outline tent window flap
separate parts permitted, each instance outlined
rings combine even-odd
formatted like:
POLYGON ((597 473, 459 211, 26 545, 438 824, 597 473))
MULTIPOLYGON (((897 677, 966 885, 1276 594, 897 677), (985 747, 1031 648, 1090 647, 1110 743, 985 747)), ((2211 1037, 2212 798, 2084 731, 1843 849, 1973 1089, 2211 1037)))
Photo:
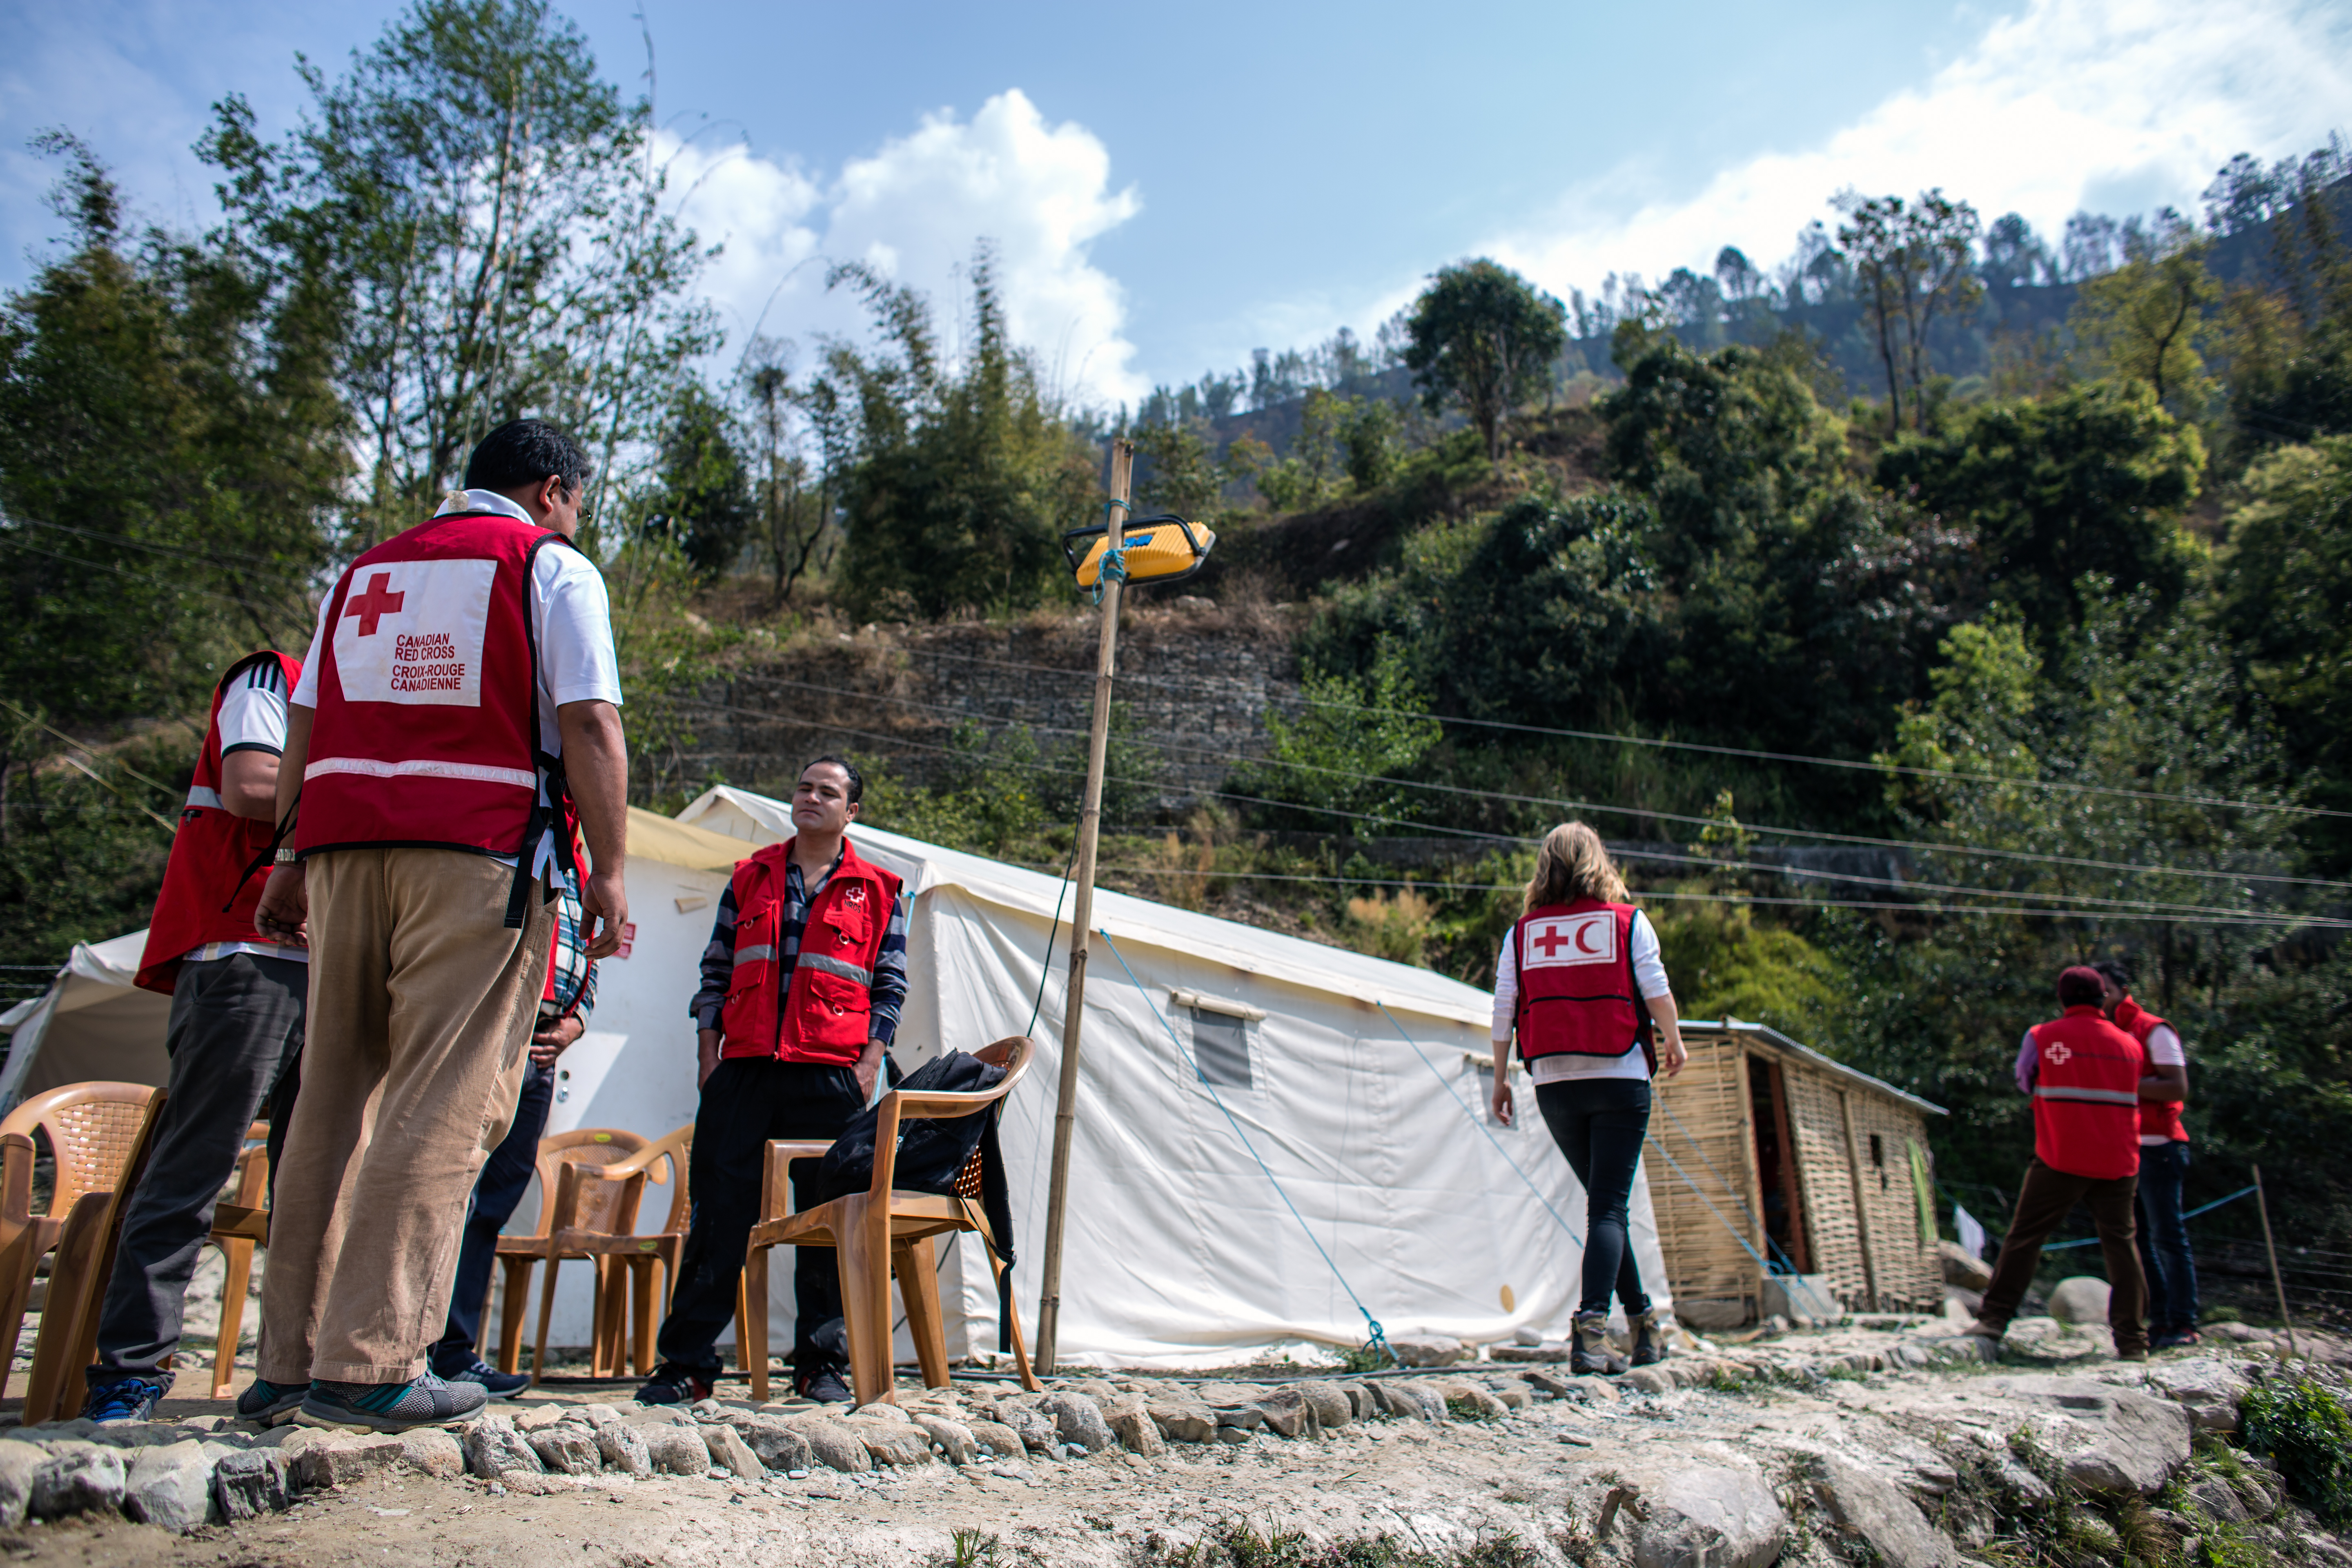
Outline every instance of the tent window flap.
POLYGON ((1247 1089, 1253 1087, 1246 1019, 1195 1006, 1189 1009, 1192 1026, 1193 1056, 1202 1079, 1213 1085, 1247 1089))

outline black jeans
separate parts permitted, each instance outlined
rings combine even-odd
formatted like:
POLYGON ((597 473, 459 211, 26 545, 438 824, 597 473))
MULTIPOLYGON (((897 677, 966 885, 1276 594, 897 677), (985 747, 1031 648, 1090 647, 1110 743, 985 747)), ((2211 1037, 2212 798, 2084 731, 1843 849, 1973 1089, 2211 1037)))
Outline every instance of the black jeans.
POLYGON ((1629 1217, 1631 1191, 1649 1119, 1652 1091, 1648 1079, 1590 1079, 1537 1085, 1537 1099, 1543 1119, 1586 1193, 1588 1221, 1580 1313, 1607 1313, 1612 1288, 1630 1321, 1650 1310, 1630 1242, 1629 1217))
MULTIPOLYGON (((303 962, 242 954, 183 964, 176 980, 164 1045, 171 1058, 168 1093, 147 1167, 127 1207, 99 1325, 93 1380, 106 1382, 126 1374, 159 1377, 179 1344, 186 1290, 252 1120, 275 1089, 290 1087, 303 1042, 309 970, 303 962)), ((272 1106, 272 1153, 281 1142, 291 1095, 272 1106)))
MULTIPOLYGON (((721 1366, 714 1343, 734 1316, 746 1245, 761 1205, 767 1140, 835 1138, 866 1103, 852 1068, 762 1058, 722 1059, 702 1089, 689 1162, 690 1214, 676 1288, 656 1343, 660 1359, 712 1376, 721 1366)), ((800 1374, 844 1368, 841 1357, 818 1349, 810 1336, 843 1313, 836 1255, 832 1247, 794 1248, 796 1328, 791 1363, 800 1374)), ((795 1161, 793 1171, 795 1207, 812 1207, 823 1196, 814 1191, 817 1161, 795 1161)))
POLYGON ((482 1311, 494 1265, 496 1242, 534 1176, 538 1146, 551 1108, 556 1069, 533 1066, 526 1073, 514 1118, 504 1139, 487 1158, 471 1198, 465 1224, 444 1337, 430 1349, 431 1362, 436 1373, 447 1377, 470 1366, 477 1357, 482 1311))
POLYGON ((2138 1210, 2137 1248, 2148 1290, 2148 1314, 2156 1332, 2186 1331, 2197 1326, 2200 1302, 2193 1255, 2182 1215, 2184 1181, 2189 1162, 2189 1144, 2170 1140, 2162 1145, 2142 1147, 2137 1195, 2138 1210))

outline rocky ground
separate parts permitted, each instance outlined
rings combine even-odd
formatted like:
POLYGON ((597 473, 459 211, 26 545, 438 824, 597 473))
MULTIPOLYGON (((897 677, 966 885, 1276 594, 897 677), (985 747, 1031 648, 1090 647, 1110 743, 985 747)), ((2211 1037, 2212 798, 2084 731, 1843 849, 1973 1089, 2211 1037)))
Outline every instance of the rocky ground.
POLYGON ((1947 1321, 1864 1320, 1822 1331, 1686 1343, 1666 1364, 1613 1379, 1573 1378, 1546 1359, 1486 1361, 1367 1376, 1174 1380, 1124 1374, 1055 1380, 1041 1396, 977 1377, 863 1411, 721 1398, 688 1410, 638 1408, 621 1387, 551 1390, 457 1429, 393 1438, 242 1425, 208 1401, 173 1400, 155 1426, 97 1431, 81 1423, 0 1433, 0 1547, 14 1562, 263 1565, 367 1563, 1189 1564, 1195 1568, 1417 1563, 1470 1568, 1557 1564, 1760 1568, 1762 1564, 2020 1563, 2347 1563, 2352 1552, 2304 1512, 2266 1462, 2229 1444, 2248 1388, 2304 1374, 2340 1387, 2347 1347, 2305 1336, 2297 1363, 2259 1331, 2137 1365, 2112 1361, 2102 1331, 2024 1320, 1998 1355, 1947 1321))

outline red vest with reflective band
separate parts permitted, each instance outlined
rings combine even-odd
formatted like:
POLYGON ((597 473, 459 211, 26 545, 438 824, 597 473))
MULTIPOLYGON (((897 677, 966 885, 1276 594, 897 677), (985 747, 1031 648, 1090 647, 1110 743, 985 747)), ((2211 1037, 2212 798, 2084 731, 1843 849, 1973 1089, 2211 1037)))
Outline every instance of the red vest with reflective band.
POLYGON ((300 662, 275 651, 264 651, 234 664, 215 689, 205 739, 176 831, 134 984, 167 994, 173 991, 181 963, 188 952, 212 942, 265 942, 252 919, 269 868, 265 865, 247 878, 247 868, 268 849, 276 826, 270 820, 237 817, 224 808, 220 793, 223 765, 218 714, 230 681, 243 678, 259 663, 275 660, 289 697, 299 679, 300 662))
POLYGON ((528 614, 528 584, 533 558, 541 546, 571 547, 560 533, 498 513, 463 513, 435 518, 368 551, 343 574, 330 601, 317 679, 318 701, 306 770, 297 839, 303 854, 358 846, 450 847, 501 855, 530 854, 523 841, 540 788, 535 642, 528 614))
POLYGON ((795 964, 785 985, 782 963, 787 868, 794 840, 764 847, 737 865, 731 881, 737 913, 732 977, 721 1020, 723 1058, 756 1058, 838 1065, 855 1064, 869 1039, 873 972, 901 883, 897 876, 864 861, 845 841, 840 862, 809 906, 795 964))
POLYGON ((1630 941, 1634 907, 1587 899, 1538 909, 1525 915, 1513 929, 1518 986, 1515 1022, 1522 1060, 1562 1054, 1617 1058, 1648 1043, 1639 1010, 1630 941))
POLYGON ((2137 1039, 2106 1020, 2097 1005, 2069 1006, 2063 1016, 2032 1029, 2039 1054, 2034 1104, 2037 1157, 2055 1171, 2090 1179, 2107 1180, 2137 1174, 2139 1160, 2138 1083, 2145 1075, 2146 1053, 2137 1039))
MULTIPOLYGON (((2139 1132, 2144 1137, 2160 1137, 2173 1142, 2189 1142, 2182 1118, 2183 1101, 2142 1100, 2139 1105, 2139 1132)), ((2135 999, 2127 995, 2115 1009, 2116 1022, 2132 1034, 2145 1050, 2154 1031, 2160 1027, 2171 1027, 2167 1021, 2143 1009, 2135 999)), ((2154 1063, 2150 1051, 2149 1065, 2151 1075, 2154 1063)))

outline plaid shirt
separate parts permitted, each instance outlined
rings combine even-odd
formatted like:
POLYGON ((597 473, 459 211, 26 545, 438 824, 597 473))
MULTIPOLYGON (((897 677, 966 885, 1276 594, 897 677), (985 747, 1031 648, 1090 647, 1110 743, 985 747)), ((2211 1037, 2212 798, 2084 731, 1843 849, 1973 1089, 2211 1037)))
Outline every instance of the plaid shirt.
MULTIPOLYGON (((873 973, 869 1037, 887 1046, 893 1041, 907 989, 907 908, 903 897, 894 897, 873 973)), ((700 1029, 717 1032, 732 980, 738 910, 731 879, 719 901, 711 938, 700 961, 701 985, 689 1005, 689 1014, 700 1029)), ((799 956, 810 900, 799 864, 787 859, 782 917, 782 984, 788 985, 799 956)))
POLYGON ((551 965, 553 997, 543 996, 539 1010, 543 1020, 560 1019, 568 1013, 577 1015, 584 1026, 593 1011, 597 986, 596 965, 587 958, 582 933, 584 910, 570 878, 566 877, 557 898, 557 920, 551 965))

